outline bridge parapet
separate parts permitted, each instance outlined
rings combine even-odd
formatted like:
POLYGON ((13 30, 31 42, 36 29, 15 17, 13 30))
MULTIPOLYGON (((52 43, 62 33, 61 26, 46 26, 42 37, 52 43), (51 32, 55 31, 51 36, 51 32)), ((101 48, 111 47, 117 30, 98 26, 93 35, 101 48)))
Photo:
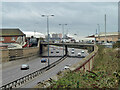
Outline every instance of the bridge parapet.
POLYGON ((97 54, 98 50, 98 48, 95 44, 94 46, 94 50, 91 54, 90 52, 90 55, 87 56, 81 60, 82 61, 72 66, 71 69, 73 71, 79 71, 83 70, 85 73, 88 69, 88 71, 91 71, 93 67, 94 58, 97 54))

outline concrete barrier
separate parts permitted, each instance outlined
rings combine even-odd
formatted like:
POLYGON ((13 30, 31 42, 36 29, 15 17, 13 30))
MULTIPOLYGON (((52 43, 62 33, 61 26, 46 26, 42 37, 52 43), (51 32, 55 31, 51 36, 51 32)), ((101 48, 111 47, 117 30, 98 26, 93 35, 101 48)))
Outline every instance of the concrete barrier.
POLYGON ((87 70, 91 71, 93 67, 94 57, 96 56, 98 49, 98 48, 95 44, 94 49, 95 50, 91 53, 89 53, 91 54, 81 60, 80 62, 70 67, 70 68, 72 71, 76 71, 80 70, 87 71, 87 70))
POLYGON ((39 47, 30 47, 32 48, 28 48, 16 49, 4 49, 0 50, 1 54, 2 54, 1 57, 1 61, 0 62, 4 62, 2 63, 14 60, 21 59, 34 56, 36 55, 37 57, 39 54, 39 47))

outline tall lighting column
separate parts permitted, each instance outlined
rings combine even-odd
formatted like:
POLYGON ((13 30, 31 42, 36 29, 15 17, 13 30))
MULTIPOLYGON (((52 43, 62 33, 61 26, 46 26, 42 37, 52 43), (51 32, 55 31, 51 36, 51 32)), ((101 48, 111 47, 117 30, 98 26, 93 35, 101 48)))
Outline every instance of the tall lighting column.
POLYGON ((47 28, 48 40, 48 67, 50 65, 49 56, 49 35, 50 37, 49 32, 49 17, 51 16, 55 16, 53 15, 41 15, 42 17, 46 17, 47 19, 47 28))
POLYGON ((58 24, 62 26, 63 34, 63 57, 64 55, 64 25, 68 25, 66 24, 58 24))
POLYGON ((105 16, 105 44, 107 42, 106 35, 106 13, 105 16))
POLYGON ((98 24, 97 23, 98 27, 98 36, 100 42, 100 25, 98 24))

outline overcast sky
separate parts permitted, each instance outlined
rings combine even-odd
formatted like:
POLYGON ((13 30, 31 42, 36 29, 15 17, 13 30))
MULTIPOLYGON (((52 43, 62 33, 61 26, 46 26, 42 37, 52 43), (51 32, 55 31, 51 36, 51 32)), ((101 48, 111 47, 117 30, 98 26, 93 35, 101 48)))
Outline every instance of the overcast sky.
POLYGON ((2 27, 5 28, 5 27, 10 28, 19 28, 23 31, 34 31, 41 32, 45 34, 46 34, 47 29, 46 28, 46 19, 45 17, 41 17, 42 14, 46 14, 48 15, 52 14, 56 15, 53 17, 49 17, 50 28, 50 32, 61 33, 62 33, 62 27, 58 25, 61 24, 67 24, 69 25, 65 26, 65 33, 68 31, 69 34, 76 34, 79 36, 86 36, 94 34, 97 28, 97 24, 100 24, 100 31, 103 32, 104 32, 104 16, 106 13, 107 17, 107 32, 117 32, 118 30, 118 3, 116 2, 102 2, 90 2, 92 3, 86 2, 71 2, 73 3, 67 2, 25 2, 3 2, 2 5, 2 27))

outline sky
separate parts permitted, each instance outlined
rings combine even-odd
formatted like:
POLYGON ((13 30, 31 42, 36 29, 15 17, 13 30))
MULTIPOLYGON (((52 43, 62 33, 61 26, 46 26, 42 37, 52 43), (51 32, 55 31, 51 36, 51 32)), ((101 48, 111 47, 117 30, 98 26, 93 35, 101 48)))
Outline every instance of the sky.
POLYGON ((118 30, 118 3, 116 2, 3 2, 2 5, 2 28, 18 28, 23 31, 34 31, 46 34, 47 30, 46 23, 47 25, 47 21, 46 17, 42 17, 41 15, 54 15, 54 17, 49 17, 49 32, 52 33, 63 33, 62 26, 58 25, 61 24, 68 24, 64 26, 64 33, 67 33, 73 35, 73 34, 77 34, 78 37, 82 36, 86 36, 91 35, 96 33, 96 29, 98 30, 98 23, 100 26, 100 32, 104 32, 105 29, 104 22, 105 24, 104 17, 106 13, 106 22, 107 32, 117 32, 118 30))

